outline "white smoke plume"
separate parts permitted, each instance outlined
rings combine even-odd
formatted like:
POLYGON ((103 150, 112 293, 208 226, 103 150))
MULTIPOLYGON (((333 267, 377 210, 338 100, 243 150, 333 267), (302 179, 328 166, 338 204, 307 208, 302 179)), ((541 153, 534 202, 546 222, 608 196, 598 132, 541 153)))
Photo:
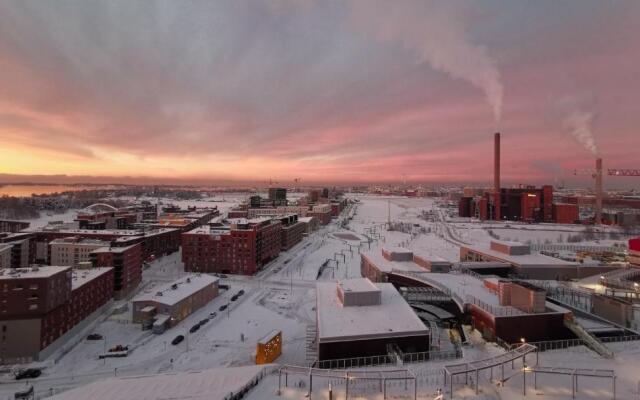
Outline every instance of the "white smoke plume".
POLYGON ((483 91, 492 110, 497 124, 501 118, 503 99, 503 86, 500 79, 500 74, 495 61, 484 46, 473 43, 468 36, 469 15, 465 7, 457 7, 448 1, 372 0, 354 0, 352 10, 357 26, 367 34, 372 35, 383 41, 400 44, 410 51, 415 51, 422 62, 427 62, 432 68, 446 73, 454 78, 464 80, 483 91))
POLYGON ((564 118, 563 122, 564 126, 578 142, 594 155, 598 155, 598 150, 592 130, 592 124, 595 116, 593 113, 577 110, 573 110, 564 118))

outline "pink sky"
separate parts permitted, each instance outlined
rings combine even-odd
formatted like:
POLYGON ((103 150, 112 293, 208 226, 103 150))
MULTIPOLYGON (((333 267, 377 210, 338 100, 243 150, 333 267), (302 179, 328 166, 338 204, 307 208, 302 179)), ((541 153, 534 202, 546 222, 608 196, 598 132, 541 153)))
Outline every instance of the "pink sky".
POLYGON ((596 146, 607 167, 640 168, 639 100, 640 6, 634 1, 607 2, 582 0, 560 2, 502 1, 467 2, 447 1, 302 1, 290 0, 214 2, 135 1, 86 3, 73 1, 43 2, 27 0, 0 4, 0 174, 54 174, 108 176, 144 176, 168 179, 287 181, 300 177, 305 182, 375 182, 408 180, 415 182, 490 182, 492 170, 492 132, 503 132, 503 179, 508 182, 540 183, 571 179, 570 169, 593 166, 594 154, 586 148, 596 146))

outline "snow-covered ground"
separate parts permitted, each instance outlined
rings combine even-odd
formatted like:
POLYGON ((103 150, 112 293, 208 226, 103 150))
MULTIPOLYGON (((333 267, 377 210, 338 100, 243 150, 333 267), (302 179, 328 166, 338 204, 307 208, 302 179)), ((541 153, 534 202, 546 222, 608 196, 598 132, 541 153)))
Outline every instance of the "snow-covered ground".
MULTIPOLYGON (((35 381, 37 392, 44 393, 50 388, 64 389, 115 375, 122 376, 177 371, 185 371, 254 364, 256 342, 273 329, 283 330, 283 354, 276 362, 282 364, 305 365, 307 361, 306 346, 307 331, 315 326, 315 284, 317 280, 333 280, 360 276, 360 251, 378 250, 383 246, 399 246, 431 253, 455 262, 459 259, 459 242, 479 243, 492 240, 485 228, 491 224, 443 221, 444 216, 433 199, 369 196, 356 196, 360 201, 336 221, 314 233, 290 250, 283 253, 254 277, 230 276, 221 280, 231 288, 163 335, 155 335, 130 322, 130 312, 112 315, 97 324, 92 331, 104 335, 105 341, 81 341, 56 363, 48 360, 42 377, 35 381), (98 360, 97 354, 117 344, 130 345, 134 350, 127 358, 98 360), (387 231, 384 227, 388 220, 395 224, 403 223, 404 231, 387 231), (196 332, 189 335, 189 327, 206 318, 211 320, 196 332), (187 338, 177 346, 171 345, 171 340, 180 333, 187 338), (242 288, 246 294, 233 303, 230 298, 242 288), (341 239, 339 233, 352 233, 358 240, 341 239), (225 304, 231 305, 223 313, 218 309, 225 304), (348 215, 353 218, 341 223, 348 215)), ((571 349, 540 354, 541 364, 598 368, 614 368, 619 375, 617 399, 632 399, 640 375, 639 346, 635 343, 614 345, 622 347, 614 360, 604 360, 584 349, 571 349)), ((154 286, 176 279, 184 274, 180 253, 155 260, 143 274, 143 282, 139 290, 151 290, 154 286)), ((476 396, 470 388, 457 384, 456 398, 498 399, 521 399, 521 377, 514 375, 502 389, 485 379, 481 381, 481 396, 476 396)), ((410 365, 411 370, 418 377, 419 399, 433 399, 437 388, 443 387, 441 367, 452 362, 441 361, 410 365)), ((493 230, 505 239, 526 240, 528 235, 540 235, 541 241, 577 227, 546 225, 541 229, 536 225, 524 225, 515 229, 508 229, 503 224, 493 230)), ((277 379, 276 375, 267 378, 249 394, 249 399, 301 398, 307 389, 289 387, 280 398, 276 395, 277 379)), ((538 377, 540 397, 567 399, 572 395, 568 377, 538 377)), ((464 361, 479 360, 504 351, 472 334, 471 345, 464 347, 464 361)), ((161 201, 182 206, 218 206, 223 213, 244 199, 245 195, 226 195, 211 201, 161 201)), ((609 383, 603 381, 600 387, 585 383, 580 389, 578 399, 608 398, 609 383)), ((362 383, 352 387, 351 398, 382 399, 381 393, 370 385, 362 383)), ((10 396, 19 385, 8 381, 6 375, 1 377, 0 396, 10 396)), ((404 383, 390 383, 389 393, 397 398, 405 398, 404 383)), ((329 381, 317 382, 318 398, 326 398, 329 381)), ((333 382, 337 395, 345 388, 338 382, 333 382)), ((529 395, 534 396, 532 384, 529 395)))

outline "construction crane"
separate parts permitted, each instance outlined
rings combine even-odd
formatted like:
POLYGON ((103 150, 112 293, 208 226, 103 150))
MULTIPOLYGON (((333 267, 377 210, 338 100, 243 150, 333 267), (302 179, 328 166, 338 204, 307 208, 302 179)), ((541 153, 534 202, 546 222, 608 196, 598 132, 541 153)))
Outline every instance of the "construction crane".
MULTIPOLYGON (((604 170, 602 164, 602 159, 598 158, 596 161, 596 169, 578 169, 574 170, 574 175, 590 175, 594 178, 595 182, 596 205, 594 222, 597 224, 602 224, 603 194, 603 175, 604 170)), ((640 176, 640 169, 626 169, 608 168, 605 173, 609 176, 632 177, 640 176)))

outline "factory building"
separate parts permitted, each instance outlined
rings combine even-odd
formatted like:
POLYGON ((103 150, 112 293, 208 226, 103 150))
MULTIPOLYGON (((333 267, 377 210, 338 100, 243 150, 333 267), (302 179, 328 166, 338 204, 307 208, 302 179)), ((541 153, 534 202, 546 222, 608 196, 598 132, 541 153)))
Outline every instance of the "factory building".
POLYGON ((161 319, 167 321, 168 327, 172 327, 214 299, 218 294, 218 278, 204 274, 191 274, 176 281, 158 287, 152 288, 151 292, 138 295, 133 300, 133 323, 151 324, 153 320, 161 319))
POLYGON ((317 304, 316 311, 318 360, 322 361, 347 358, 374 356, 387 354, 389 345, 405 353, 423 352, 429 350, 429 330, 405 301, 391 283, 373 283, 364 277, 337 282, 317 282, 317 304))
POLYGON ((229 220, 228 224, 219 223, 203 226, 182 234, 182 261, 185 263, 185 271, 211 273, 227 273, 252 275, 268 262, 278 256, 282 245, 282 222, 268 218, 260 218, 258 219, 239 219, 229 220))
POLYGON ((113 269, 103 268, 73 271, 70 267, 47 266, 40 267, 12 269, 0 271, 0 285, 4 288, 0 293, 0 326, 3 333, 0 343, 0 364, 23 363, 44 359, 61 347, 64 343, 92 320, 91 316, 101 309, 113 298, 113 269))

